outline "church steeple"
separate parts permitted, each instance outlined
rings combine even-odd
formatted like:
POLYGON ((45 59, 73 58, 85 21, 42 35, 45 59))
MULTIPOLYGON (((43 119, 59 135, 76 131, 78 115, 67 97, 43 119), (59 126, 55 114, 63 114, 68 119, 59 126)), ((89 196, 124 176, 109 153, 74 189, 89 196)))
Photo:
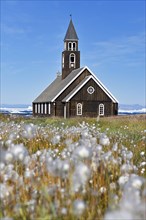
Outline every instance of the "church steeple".
POLYGON ((64 40, 64 51, 62 53, 62 79, 66 78, 71 72, 74 69, 80 68, 80 51, 78 51, 78 40, 79 40, 71 18, 66 34, 64 40))
POLYGON ((78 41, 78 37, 73 24, 72 20, 71 18, 69 25, 65 36, 64 41, 69 40, 74 40, 78 41))

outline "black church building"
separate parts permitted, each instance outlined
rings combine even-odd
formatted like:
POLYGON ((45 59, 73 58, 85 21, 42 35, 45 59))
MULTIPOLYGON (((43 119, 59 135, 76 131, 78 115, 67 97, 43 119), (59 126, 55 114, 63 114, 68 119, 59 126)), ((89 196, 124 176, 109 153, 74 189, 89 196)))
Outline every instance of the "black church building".
POLYGON ((54 117, 54 116, 67 118, 74 117, 88 117, 107 116, 117 115, 118 111, 118 101, 96 76, 87 66, 80 67, 80 61, 79 40, 75 29, 71 18, 64 40, 64 50, 62 53, 62 73, 57 75, 56 79, 33 101, 33 116, 41 116, 54 117))

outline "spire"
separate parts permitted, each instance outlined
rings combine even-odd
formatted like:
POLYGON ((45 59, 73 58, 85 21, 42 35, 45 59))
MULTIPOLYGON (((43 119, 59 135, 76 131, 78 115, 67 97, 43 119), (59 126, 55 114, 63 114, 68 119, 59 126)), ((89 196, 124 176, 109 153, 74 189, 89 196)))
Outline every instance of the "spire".
POLYGON ((69 40, 78 40, 78 37, 73 24, 72 19, 73 18, 71 18, 67 31, 65 36, 64 41, 69 40))

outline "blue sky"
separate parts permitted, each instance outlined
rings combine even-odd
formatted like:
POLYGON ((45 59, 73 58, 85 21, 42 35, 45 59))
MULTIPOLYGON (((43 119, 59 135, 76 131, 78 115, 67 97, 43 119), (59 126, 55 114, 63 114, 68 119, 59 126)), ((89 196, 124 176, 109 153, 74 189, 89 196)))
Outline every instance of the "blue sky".
POLYGON ((88 66, 101 81, 119 101, 119 103, 126 104, 140 104, 145 105, 145 38, 146 31, 145 28, 145 1, 141 0, 136 1, 132 0, 114 1, 67 1, 19 0, 1 0, 1 69, 1 103, 6 104, 29 104, 55 79, 57 70, 61 71, 61 54, 63 50, 63 40, 69 24, 71 13, 75 28, 79 38, 79 49, 81 52, 81 66, 88 66))

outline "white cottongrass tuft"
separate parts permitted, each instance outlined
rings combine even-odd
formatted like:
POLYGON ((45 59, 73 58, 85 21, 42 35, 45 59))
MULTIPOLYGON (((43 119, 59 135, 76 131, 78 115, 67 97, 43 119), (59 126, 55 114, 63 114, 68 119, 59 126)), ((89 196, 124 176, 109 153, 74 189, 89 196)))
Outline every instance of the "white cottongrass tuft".
POLYGON ((24 159, 28 154, 28 152, 24 145, 21 143, 22 144, 13 145, 15 144, 11 145, 10 151, 13 155, 15 160, 18 160, 23 161, 24 159))
POLYGON ((106 146, 107 144, 107 147, 110 143, 110 141, 106 134, 103 133, 100 137, 99 141, 99 145, 100 144, 104 146, 106 146))
POLYGON ((73 206, 73 211, 75 215, 80 215, 78 216, 82 215, 86 207, 85 202, 81 200, 78 199, 74 201, 73 206))

